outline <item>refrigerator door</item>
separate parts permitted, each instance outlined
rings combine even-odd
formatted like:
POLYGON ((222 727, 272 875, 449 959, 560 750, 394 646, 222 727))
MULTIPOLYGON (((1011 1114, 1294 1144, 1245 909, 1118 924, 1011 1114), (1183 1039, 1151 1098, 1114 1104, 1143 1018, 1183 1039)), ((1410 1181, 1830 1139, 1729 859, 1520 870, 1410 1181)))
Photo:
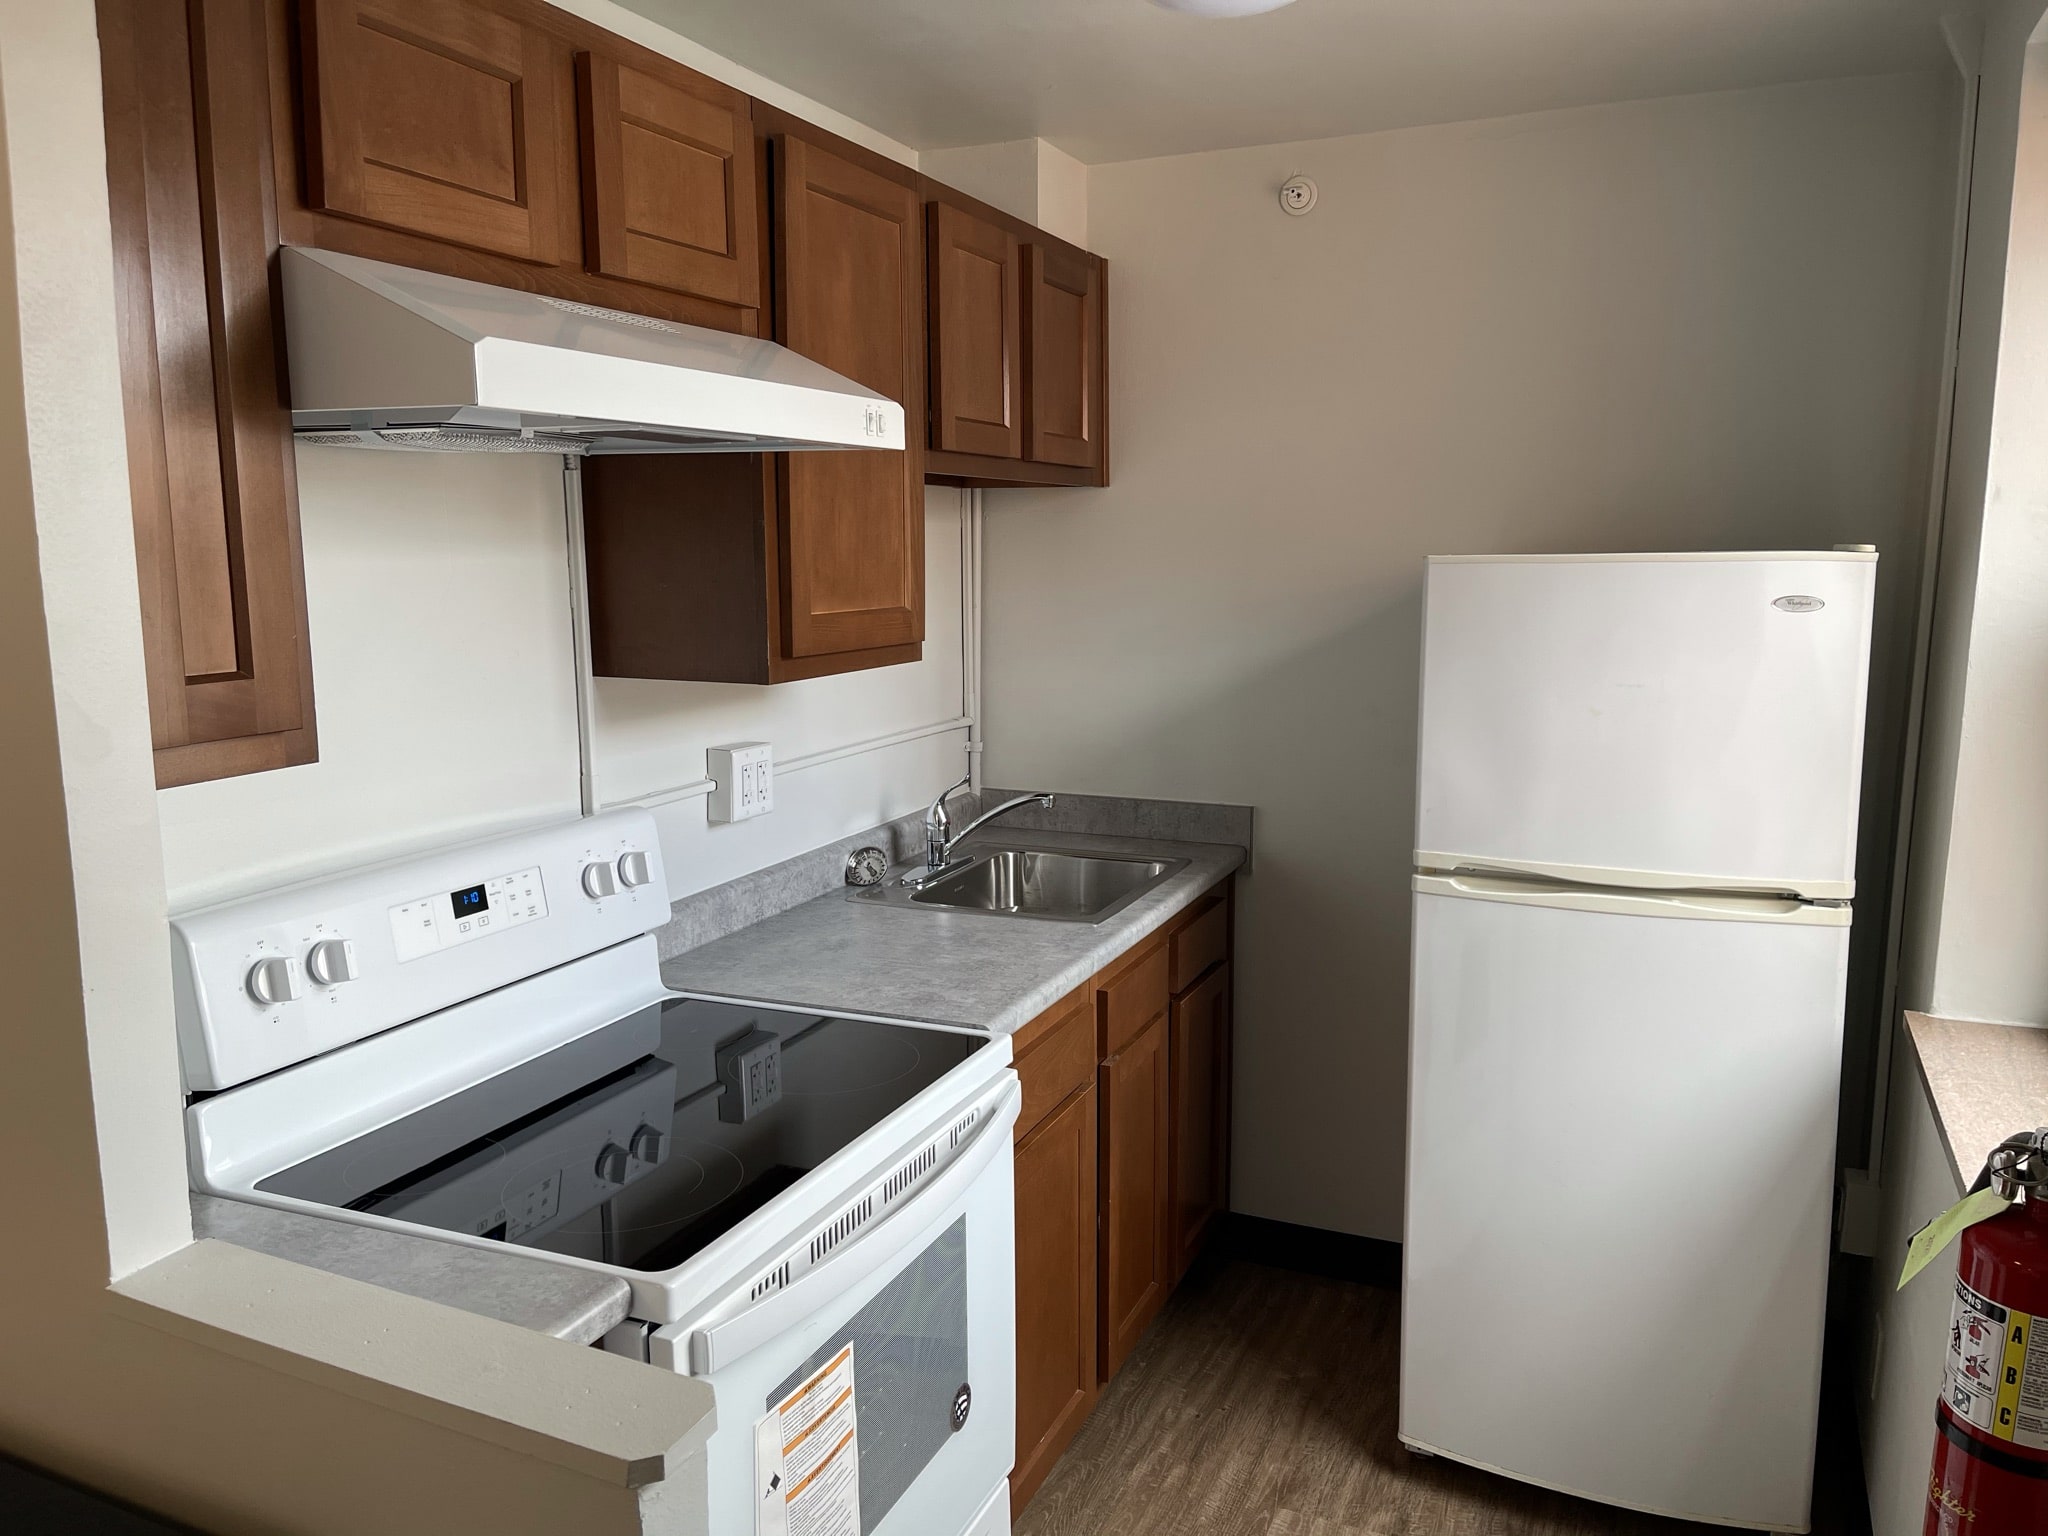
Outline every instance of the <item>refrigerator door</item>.
POLYGON ((1437 558, 1428 562, 1416 856, 1423 868, 1487 867, 1618 886, 1784 889, 1826 899, 1851 896, 1875 560, 1874 555, 1437 558))
POLYGON ((1849 929, 1845 911, 1819 922, 1761 911, 1750 918, 1587 908, 1581 892, 1531 889, 1470 895, 1417 881, 1400 1420, 1405 1443, 1549 1487, 1639 1510, 1750 1527, 1805 1530, 1810 1504, 1828 1260, 1840 1023, 1849 929))

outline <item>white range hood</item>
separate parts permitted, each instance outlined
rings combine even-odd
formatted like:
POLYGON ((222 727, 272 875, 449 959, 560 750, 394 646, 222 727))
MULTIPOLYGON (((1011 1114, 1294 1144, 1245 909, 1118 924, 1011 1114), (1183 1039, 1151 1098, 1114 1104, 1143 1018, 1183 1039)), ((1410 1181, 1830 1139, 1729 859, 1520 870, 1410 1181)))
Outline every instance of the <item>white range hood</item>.
POLYGON ((901 405, 771 341, 694 327, 321 250, 287 247, 281 253, 293 425, 299 442, 395 449, 569 453, 759 451, 905 447, 901 405))

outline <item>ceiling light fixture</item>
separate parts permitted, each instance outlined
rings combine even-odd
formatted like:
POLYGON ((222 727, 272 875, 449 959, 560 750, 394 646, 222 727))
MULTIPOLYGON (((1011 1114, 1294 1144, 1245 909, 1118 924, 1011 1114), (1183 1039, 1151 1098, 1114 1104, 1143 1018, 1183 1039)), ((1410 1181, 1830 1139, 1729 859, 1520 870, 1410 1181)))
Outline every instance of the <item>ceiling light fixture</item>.
POLYGON ((1233 18, 1271 12, 1293 2, 1293 0, 1152 0, 1153 4, 1168 10, 1210 19, 1233 18))

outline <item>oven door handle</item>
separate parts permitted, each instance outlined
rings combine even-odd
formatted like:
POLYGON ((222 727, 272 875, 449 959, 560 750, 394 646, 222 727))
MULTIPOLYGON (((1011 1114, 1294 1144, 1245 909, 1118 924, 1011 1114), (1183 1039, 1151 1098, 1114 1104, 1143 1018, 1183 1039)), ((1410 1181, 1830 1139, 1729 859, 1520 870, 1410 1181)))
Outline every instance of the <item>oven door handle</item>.
MULTIPOLYGON (((988 1107, 968 1140, 941 1172, 904 1204, 789 1285, 722 1318, 693 1327, 688 1334, 688 1357, 691 1374, 700 1376, 729 1366, 750 1352, 784 1334, 887 1264, 900 1251, 890 1239, 929 1223, 925 1213, 949 1207, 987 1171, 996 1158, 1011 1151, 1011 1131, 1021 1108, 1021 1088, 1014 1073, 1008 1073, 998 1094, 982 1103, 988 1107)), ((727 1303, 721 1301, 708 1310, 714 1315, 727 1303)))

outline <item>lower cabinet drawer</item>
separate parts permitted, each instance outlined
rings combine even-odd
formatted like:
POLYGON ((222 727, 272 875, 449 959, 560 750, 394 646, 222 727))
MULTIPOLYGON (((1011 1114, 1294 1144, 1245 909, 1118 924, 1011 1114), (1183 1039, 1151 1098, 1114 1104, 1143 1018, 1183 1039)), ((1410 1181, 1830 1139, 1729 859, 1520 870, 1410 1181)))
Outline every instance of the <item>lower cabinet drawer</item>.
POLYGON ((1097 1063, 1095 1022, 1090 993, 1084 989, 1068 997, 1020 1031, 1012 1045, 1023 1098, 1014 1138, 1020 1142, 1076 1090, 1094 1081, 1097 1063))
POLYGON ((1177 995, 1187 990, 1205 973, 1225 958, 1229 951, 1229 901, 1219 891, 1189 920, 1173 934, 1169 942, 1169 983, 1171 991, 1177 995))

